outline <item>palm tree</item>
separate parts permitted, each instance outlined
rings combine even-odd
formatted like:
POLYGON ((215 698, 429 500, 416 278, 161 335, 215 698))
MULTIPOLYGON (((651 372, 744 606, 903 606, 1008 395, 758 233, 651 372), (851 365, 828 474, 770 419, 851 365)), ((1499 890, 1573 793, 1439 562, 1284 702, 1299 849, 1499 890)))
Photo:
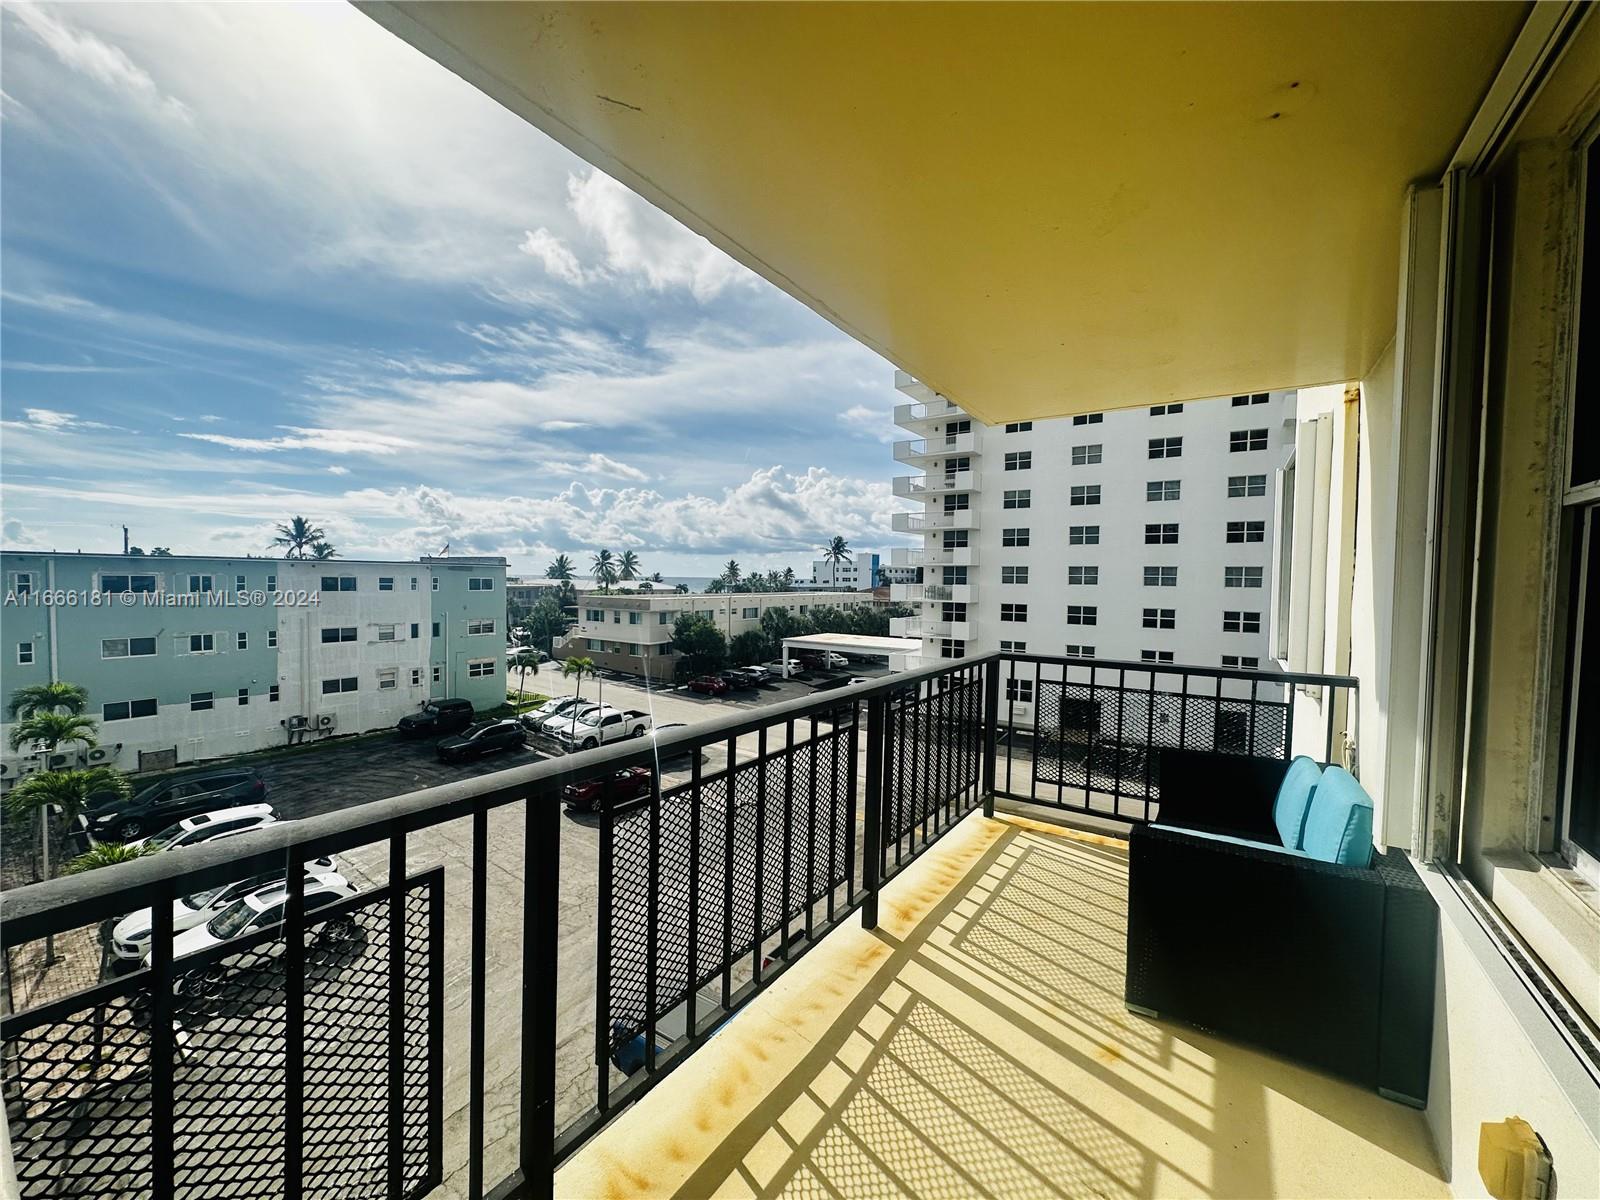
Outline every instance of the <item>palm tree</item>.
POLYGON ((539 668, 539 653, 531 648, 524 648, 517 651, 508 665, 515 668, 519 674, 518 691, 520 699, 525 690, 526 674, 530 671, 537 676, 539 668))
POLYGON ((287 523, 277 525, 277 534, 269 545, 275 548, 285 549, 285 558, 305 558, 314 545, 320 542, 325 542, 325 533, 321 528, 313 525, 303 516, 296 515, 287 523))
POLYGON ((837 588, 837 568, 840 562, 848 562, 852 560, 853 554, 849 548, 847 540, 842 536, 834 535, 823 549, 823 559, 832 565, 831 580, 833 586, 837 588))
POLYGON ((660 571, 656 571, 649 577, 651 582, 657 584, 666 583, 660 571))
POLYGON ((63 868, 62 874, 74 874, 103 867, 136 860, 149 854, 158 852, 156 847, 146 845, 132 846, 114 842, 103 842, 95 845, 89 850, 70 859, 63 868))
POLYGON ((742 570, 736 560, 730 559, 725 566, 722 577, 730 591, 736 590, 742 576, 742 570))
POLYGON ((172 557, 172 550, 168 547, 157 546, 152 549, 150 553, 152 556, 163 557, 172 557))
POLYGON ((641 570, 639 556, 633 550, 627 550, 622 553, 618 562, 618 578, 623 581, 632 581, 640 578, 641 570))
POLYGON ((545 573, 547 578, 570 582, 575 576, 575 568, 571 560, 565 553, 560 553, 548 566, 545 573))
POLYGON ((603 549, 593 556, 592 576, 601 585, 602 591, 607 591, 618 579, 618 565, 612 551, 608 549, 603 549))
POLYGON ((78 742, 89 748, 97 744, 96 723, 93 719, 80 713, 63 713, 46 711, 33 714, 16 722, 12 727, 9 740, 13 751, 27 743, 34 742, 43 743, 48 754, 64 743, 78 742))
POLYGON ((327 542, 319 540, 313 543, 310 549, 312 558, 317 561, 326 561, 336 556, 337 552, 333 546, 327 542))
MULTIPOLYGON (((36 773, 23 778, 5 796, 4 803, 7 814, 14 819, 36 821, 40 830, 42 874, 47 880, 50 876, 50 814, 58 808, 68 821, 74 820, 87 809, 93 798, 104 796, 125 798, 131 794, 131 786, 121 772, 107 766, 36 773)), ((53 961, 53 936, 47 946, 47 960, 53 961)), ((86 720, 80 717, 70 717, 66 720, 86 720)))
POLYGON ((14 692, 8 707, 9 716, 14 720, 19 717, 30 717, 39 713, 62 712, 70 714, 81 714, 87 705, 88 692, 80 685, 57 681, 48 683, 31 685, 19 688, 14 692))
POLYGON ((782 574, 783 591, 792 590, 796 581, 796 574, 792 568, 786 567, 782 574))
MULTIPOLYGON (((592 659, 586 656, 563 659, 561 670, 562 676, 575 679, 574 698, 580 697, 582 681, 587 677, 596 678, 600 689, 599 695, 603 696, 603 683, 599 679, 599 673, 592 659)), ((574 704, 572 708, 572 727, 575 735, 575 729, 579 705, 574 704)))

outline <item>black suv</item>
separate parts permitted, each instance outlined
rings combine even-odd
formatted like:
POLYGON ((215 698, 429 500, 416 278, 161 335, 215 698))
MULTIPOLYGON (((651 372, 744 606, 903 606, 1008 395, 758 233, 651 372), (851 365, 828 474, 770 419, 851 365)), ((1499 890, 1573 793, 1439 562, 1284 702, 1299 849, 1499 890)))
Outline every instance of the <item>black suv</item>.
POLYGON ((428 701, 419 712, 401 718, 397 724, 398 730, 403 737, 437 736, 454 732, 466 728, 472 724, 475 714, 471 702, 464 699, 441 699, 428 701))
POLYGON ((164 779, 139 790, 127 801, 105 796, 92 803, 84 817, 95 838, 127 842, 192 816, 211 811, 265 801, 269 787, 256 770, 229 770, 164 779))
POLYGON ((445 762, 454 762, 478 757, 501 750, 520 749, 525 745, 526 735, 520 723, 515 720, 508 719, 480 723, 472 726, 459 735, 444 738, 437 743, 436 750, 439 760, 445 762))

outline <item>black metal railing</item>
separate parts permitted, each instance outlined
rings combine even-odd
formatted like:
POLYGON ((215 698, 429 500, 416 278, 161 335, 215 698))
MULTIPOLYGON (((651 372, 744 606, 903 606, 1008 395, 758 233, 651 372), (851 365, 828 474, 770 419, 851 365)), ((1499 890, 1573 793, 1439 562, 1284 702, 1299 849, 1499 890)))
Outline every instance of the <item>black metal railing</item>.
MULTIPOLYGON (((560 757, 0 895, 0 950, 92 925, 147 903, 155 916, 149 963, 131 974, 0 1019, 0 1074, 22 1194, 190 1196, 420 1196, 460 1171, 469 1197, 550 1196, 555 1167, 625 1106, 654 1087, 830 930, 857 912, 875 926, 879 889, 933 843, 997 794, 1096 810, 1098 795, 1143 805, 1130 819, 1147 818, 1160 795, 1148 748, 1167 744, 1286 755, 1294 733, 1281 678, 1168 667, 1178 687, 1133 677, 1138 664, 1097 664, 1086 679, 1066 660, 988 654, 710 720, 662 736, 560 757), (180 896, 277 869, 290 881, 281 923, 173 961, 173 910, 180 896), (307 907, 299 864, 361 848, 388 862, 388 882, 326 907, 307 907), (514 1063, 515 1130, 488 1142, 489 1052, 507 1043, 507 1023, 518 1029, 514 1063), (522 874, 518 930, 504 928, 503 891, 490 888, 490 865, 512 819, 522 874), (447 930, 446 899, 459 887, 448 866, 411 872, 406 861, 447 841, 465 845, 466 902, 447 930), (520 955, 503 960, 493 999, 516 1007, 490 1024, 491 896, 497 948, 520 931, 520 955), (465 1084, 465 1145, 443 1143, 451 1084, 465 1084), (446 980, 465 993, 464 1030, 452 1025, 446 1055, 446 980), (585 1065, 558 1080, 558 1057, 576 1043, 585 1065), (593 986, 573 981, 562 972, 593 957, 593 986), (1187 695, 1200 677, 1228 695, 1187 695), (1144 737, 1143 763, 1119 757, 1144 737), (1241 743, 1233 715, 1247 701, 1241 743), (1083 801, 1067 792, 1081 770, 1083 801), (592 907, 572 896, 592 884, 592 907)), ((1307 676, 1306 686, 1354 687, 1352 680, 1307 676)))

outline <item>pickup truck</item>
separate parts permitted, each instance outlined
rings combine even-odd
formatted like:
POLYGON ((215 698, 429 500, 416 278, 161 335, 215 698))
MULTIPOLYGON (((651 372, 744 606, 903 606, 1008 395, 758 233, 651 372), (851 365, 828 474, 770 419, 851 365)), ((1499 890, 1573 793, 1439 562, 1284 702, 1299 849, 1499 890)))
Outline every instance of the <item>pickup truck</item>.
POLYGON ((627 738, 644 736, 652 727, 652 719, 648 713, 638 710, 618 710, 607 705, 582 715, 574 722, 559 719, 546 725, 545 732, 569 750, 587 750, 609 742, 627 738))

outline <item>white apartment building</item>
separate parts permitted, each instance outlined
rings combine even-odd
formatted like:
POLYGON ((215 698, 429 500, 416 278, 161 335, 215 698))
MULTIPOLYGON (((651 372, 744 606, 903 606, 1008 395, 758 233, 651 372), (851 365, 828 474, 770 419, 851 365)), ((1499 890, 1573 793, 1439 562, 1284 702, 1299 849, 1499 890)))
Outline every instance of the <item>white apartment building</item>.
POLYGON ((841 590, 868 590, 878 585, 881 562, 879 553, 856 552, 850 560, 831 562, 825 559, 814 560, 811 565, 811 586, 816 587, 826 587, 841 590))
POLYGON ((895 620, 891 633, 922 638, 925 659, 1001 650, 1085 658, 1248 668, 1267 667, 1274 513, 1278 477, 1293 448, 1295 392, 1260 393, 986 427, 907 374, 897 371, 896 385, 911 401, 896 406, 895 422, 916 437, 894 443, 895 459, 922 472, 894 478, 894 494, 921 503, 920 511, 895 513, 894 529, 923 535, 922 548, 892 551, 894 565, 922 568, 922 582, 894 585, 890 598, 919 605, 920 615, 895 620))
POLYGON ((588 656, 597 666, 669 681, 675 676, 676 656, 672 642, 674 623, 681 614, 696 613, 713 622, 730 640, 741 633, 760 629, 761 615, 772 608, 787 608, 799 617, 818 607, 852 608, 872 605, 872 594, 852 591, 810 591, 735 593, 586 594, 579 603, 579 622, 569 633, 567 641, 556 649, 555 657, 588 656))

